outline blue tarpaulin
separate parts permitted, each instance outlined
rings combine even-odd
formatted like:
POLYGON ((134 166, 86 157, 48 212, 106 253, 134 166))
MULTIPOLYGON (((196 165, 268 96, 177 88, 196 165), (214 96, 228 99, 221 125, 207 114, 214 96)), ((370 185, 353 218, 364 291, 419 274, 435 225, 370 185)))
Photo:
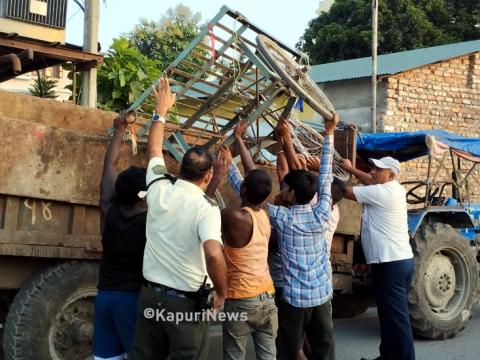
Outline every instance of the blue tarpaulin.
POLYGON ((365 159, 372 157, 376 158, 386 156, 391 156, 401 161, 406 161, 423 156, 428 155, 427 136, 433 136, 438 142, 448 146, 452 149, 467 153, 471 156, 480 157, 480 138, 470 138, 464 137, 442 130, 426 130, 424 131, 387 133, 368 134, 362 133, 357 140, 357 152, 360 157, 365 159))

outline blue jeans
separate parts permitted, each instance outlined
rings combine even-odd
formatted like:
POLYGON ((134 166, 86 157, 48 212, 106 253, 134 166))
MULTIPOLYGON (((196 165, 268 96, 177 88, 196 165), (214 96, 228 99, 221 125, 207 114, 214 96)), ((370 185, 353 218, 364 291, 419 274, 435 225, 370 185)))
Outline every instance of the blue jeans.
POLYGON ((101 358, 111 358, 124 355, 129 352, 133 339, 135 322, 138 304, 138 293, 131 292, 111 291, 106 291, 100 290, 95 299, 94 330, 93 344, 95 356, 101 358))
POLYGON ((254 343, 257 360, 276 360, 276 351, 275 340, 277 335, 278 325, 277 308, 275 304, 275 300, 274 295, 264 293, 256 297, 241 299, 226 299, 224 310, 228 318, 223 324, 223 352, 224 360, 228 360, 245 359, 246 349, 248 337, 251 335, 254 343), (227 320, 230 315, 242 316, 242 313, 245 318, 241 318, 237 320, 227 320))
POLYGON ((382 359, 389 360, 415 360, 415 354, 412 331, 410 321, 408 301, 408 295, 415 265, 414 258, 410 259, 376 264, 372 264, 372 278, 377 306, 378 316, 380 321, 381 335, 380 354, 382 359))

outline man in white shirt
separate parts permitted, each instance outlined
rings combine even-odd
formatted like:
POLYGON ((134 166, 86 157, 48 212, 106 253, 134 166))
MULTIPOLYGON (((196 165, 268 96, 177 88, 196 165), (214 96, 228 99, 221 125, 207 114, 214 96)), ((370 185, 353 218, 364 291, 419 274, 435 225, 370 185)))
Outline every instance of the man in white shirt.
POLYGON ((391 157, 386 157, 379 159, 368 159, 373 168, 368 174, 353 167, 350 161, 344 159, 343 168, 356 176, 365 186, 357 186, 347 188, 346 198, 360 202, 363 206, 361 240, 367 263, 372 265, 372 277, 381 331, 380 359, 411 360, 415 359, 415 355, 412 332, 410 323, 408 303, 408 294, 414 269, 413 253, 409 241, 407 218, 406 191, 403 187, 395 178, 400 172, 400 163, 391 157))
POLYGON ((134 342, 129 358, 134 360, 161 359, 208 359, 208 322, 199 317, 201 298, 198 291, 204 283, 213 283, 215 290, 213 308, 218 309, 223 305, 226 294, 226 270, 221 237, 221 221, 219 208, 210 202, 204 193, 212 177, 213 157, 203 148, 191 148, 183 157, 179 173, 179 179, 175 179, 167 174, 162 151, 165 118, 169 109, 175 103, 175 96, 171 93, 167 79, 161 79, 156 94, 156 113, 152 118, 152 125, 148 139, 149 161, 146 178, 148 186, 147 195, 148 206, 146 232, 147 239, 144 256, 143 273, 145 284, 141 290, 134 342))

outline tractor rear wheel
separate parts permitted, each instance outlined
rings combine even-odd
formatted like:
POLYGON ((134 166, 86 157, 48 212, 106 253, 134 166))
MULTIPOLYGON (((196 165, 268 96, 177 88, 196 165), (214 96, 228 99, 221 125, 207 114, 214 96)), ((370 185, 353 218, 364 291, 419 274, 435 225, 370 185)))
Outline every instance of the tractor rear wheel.
POLYGON ((418 336, 430 339, 443 339, 453 337, 460 331, 464 329, 467 323, 472 316, 478 299, 478 287, 479 277, 475 255, 475 250, 461 234, 449 225, 431 219, 423 224, 417 233, 412 244, 416 261, 415 270, 409 295, 410 314, 413 331, 418 336))

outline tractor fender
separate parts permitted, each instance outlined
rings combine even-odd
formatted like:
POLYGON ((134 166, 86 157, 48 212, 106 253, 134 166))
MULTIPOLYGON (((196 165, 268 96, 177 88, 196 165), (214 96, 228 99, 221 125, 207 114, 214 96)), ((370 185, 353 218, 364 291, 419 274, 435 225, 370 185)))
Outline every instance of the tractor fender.
POLYGON ((435 208, 431 208, 412 210, 408 212, 408 227, 410 238, 414 238, 418 230, 422 224, 431 217, 434 216, 440 219, 442 223, 448 224, 454 228, 460 230, 463 236, 470 239, 471 236, 474 232, 476 226, 473 218, 464 208, 453 206, 444 206, 446 207, 435 208))

